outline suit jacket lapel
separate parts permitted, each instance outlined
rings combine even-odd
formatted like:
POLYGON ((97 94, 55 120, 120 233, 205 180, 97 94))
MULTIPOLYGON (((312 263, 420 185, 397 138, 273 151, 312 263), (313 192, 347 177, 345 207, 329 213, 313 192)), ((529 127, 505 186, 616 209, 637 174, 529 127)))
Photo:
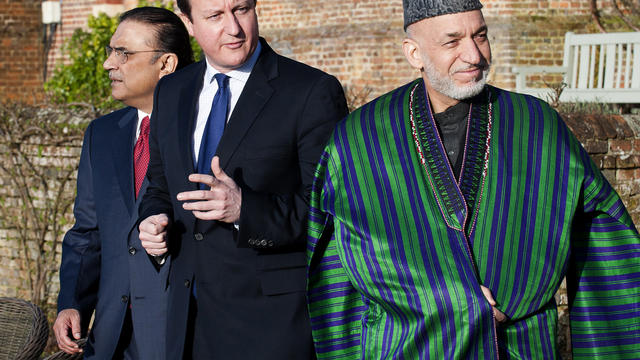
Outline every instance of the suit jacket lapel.
MULTIPOLYGON (((185 180, 192 173, 196 172, 193 164, 194 160, 193 147, 193 133, 195 126, 199 95, 203 85, 203 79, 206 68, 206 62, 202 60, 197 71, 194 71, 191 79, 185 81, 185 85, 180 93, 179 106, 180 111, 184 111, 184 114, 179 114, 177 121, 179 122, 178 127, 179 134, 178 135, 180 152, 179 156, 182 164, 184 164, 183 170, 185 180)), ((197 184, 190 183, 195 190, 197 188, 197 184)))
POLYGON ((269 81, 277 76, 277 56, 262 38, 262 49, 259 57, 251 72, 251 74, 235 107, 217 149, 216 154, 221 158, 221 167, 224 169, 242 141, 244 136, 258 116, 263 107, 274 92, 273 88, 270 86, 269 81))
POLYGON ((137 112, 133 107, 118 122, 118 129, 112 138, 111 142, 114 156, 112 158, 115 171, 120 187, 122 193, 122 197, 130 214, 132 213, 135 200, 133 186, 133 154, 132 152, 134 144, 137 121, 137 112))

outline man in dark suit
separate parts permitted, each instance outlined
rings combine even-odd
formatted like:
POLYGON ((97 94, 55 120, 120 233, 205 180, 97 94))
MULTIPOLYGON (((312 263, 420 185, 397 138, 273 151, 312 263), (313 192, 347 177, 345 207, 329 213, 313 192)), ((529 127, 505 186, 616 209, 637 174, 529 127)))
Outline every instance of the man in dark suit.
POLYGON ((148 159, 148 141, 149 115, 152 110, 154 88, 160 78, 193 62, 188 33, 179 17, 166 9, 145 7, 134 9, 124 13, 107 49, 108 56, 104 64, 111 80, 112 96, 129 106, 92 121, 85 133, 77 180, 77 195, 74 210, 76 223, 64 238, 60 274, 59 313, 53 328, 60 349, 70 354, 83 351, 74 341, 85 334, 93 311, 95 316, 83 357, 94 359, 164 359, 164 349, 166 305, 166 267, 158 270, 141 246, 136 226, 138 207, 147 184, 145 176, 148 159))
POLYGON ((206 60, 162 79, 156 89, 150 140, 151 158, 148 173, 150 184, 140 210, 140 236, 144 247, 152 255, 170 254, 172 258, 169 286, 167 357, 173 359, 309 359, 314 357, 305 298, 305 252, 308 199, 315 166, 335 123, 347 113, 343 91, 337 79, 318 70, 276 54, 258 34, 258 26, 254 0, 179 0, 178 5, 189 30, 203 49, 206 60))

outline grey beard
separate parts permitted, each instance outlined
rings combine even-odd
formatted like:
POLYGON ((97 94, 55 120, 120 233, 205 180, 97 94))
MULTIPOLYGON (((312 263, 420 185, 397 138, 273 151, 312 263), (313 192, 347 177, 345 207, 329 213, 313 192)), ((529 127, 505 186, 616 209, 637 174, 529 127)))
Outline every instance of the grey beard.
POLYGON ((424 70, 431 87, 436 91, 455 100, 464 100, 478 95, 484 88, 489 71, 489 67, 488 65, 484 71, 481 79, 470 85, 466 86, 457 86, 449 76, 441 76, 435 69, 433 65, 430 61, 426 61, 424 70))

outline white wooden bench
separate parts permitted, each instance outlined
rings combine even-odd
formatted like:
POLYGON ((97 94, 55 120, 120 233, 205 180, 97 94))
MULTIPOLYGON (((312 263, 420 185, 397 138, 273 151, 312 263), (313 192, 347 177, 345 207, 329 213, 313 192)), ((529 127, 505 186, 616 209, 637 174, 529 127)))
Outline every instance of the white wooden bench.
POLYGON ((527 78, 533 75, 563 74, 566 86, 562 92, 559 100, 565 102, 636 103, 640 103, 640 32, 609 33, 603 34, 576 34, 569 32, 565 34, 563 66, 521 66, 513 67, 512 71, 516 74, 516 92, 530 94, 546 100, 552 99, 553 91, 550 87, 527 87, 527 78))

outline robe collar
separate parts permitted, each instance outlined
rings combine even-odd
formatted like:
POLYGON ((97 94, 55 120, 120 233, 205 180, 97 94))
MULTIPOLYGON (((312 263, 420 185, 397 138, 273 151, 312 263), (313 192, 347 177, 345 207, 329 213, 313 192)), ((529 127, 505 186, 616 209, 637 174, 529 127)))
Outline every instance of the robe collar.
POLYGON ((423 168, 447 226, 455 230, 464 231, 469 235, 473 230, 477 216, 477 205, 481 199, 488 166, 491 135, 492 116, 491 93, 486 87, 482 92, 471 100, 470 110, 467 121, 467 127, 461 171, 458 182, 449 163, 443 143, 438 131, 423 80, 418 80, 412 88, 410 98, 410 120, 415 145, 420 157, 423 168))

